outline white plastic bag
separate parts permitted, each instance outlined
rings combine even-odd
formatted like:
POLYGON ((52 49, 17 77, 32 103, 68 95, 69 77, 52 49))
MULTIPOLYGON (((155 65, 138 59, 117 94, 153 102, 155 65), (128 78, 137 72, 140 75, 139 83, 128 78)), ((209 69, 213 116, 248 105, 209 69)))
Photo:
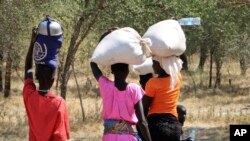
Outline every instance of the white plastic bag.
POLYGON ((108 66, 117 63, 125 63, 133 65, 134 64, 140 64, 144 62, 146 58, 146 52, 150 52, 149 45, 150 47, 151 43, 150 39, 142 39, 138 32, 132 28, 128 27, 124 27, 116 30, 112 32, 103 38, 100 42, 95 49, 91 59, 91 61, 104 66, 108 66))
POLYGON ((179 23, 175 20, 170 19, 168 20, 161 21, 149 27, 145 34, 144 33, 143 38, 150 38, 152 42, 151 51, 152 51, 152 55, 160 56, 161 57, 178 56, 182 54, 186 49, 186 40, 185 35, 179 23))
POLYGON ((155 74, 154 73, 154 71, 152 66, 153 64, 152 57, 148 58, 141 64, 139 65, 134 65, 132 66, 132 70, 136 73, 140 75, 145 75, 149 73, 155 74))

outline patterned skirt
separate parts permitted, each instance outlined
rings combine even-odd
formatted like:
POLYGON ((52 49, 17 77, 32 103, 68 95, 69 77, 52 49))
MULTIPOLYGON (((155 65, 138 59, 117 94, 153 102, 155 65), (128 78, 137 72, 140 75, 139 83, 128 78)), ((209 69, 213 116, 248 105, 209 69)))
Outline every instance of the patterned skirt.
POLYGON ((141 141, 140 136, 139 138, 138 133, 136 129, 136 126, 133 124, 123 120, 117 120, 109 119, 104 121, 104 135, 110 134, 127 135, 131 135, 135 137, 138 141, 141 141))

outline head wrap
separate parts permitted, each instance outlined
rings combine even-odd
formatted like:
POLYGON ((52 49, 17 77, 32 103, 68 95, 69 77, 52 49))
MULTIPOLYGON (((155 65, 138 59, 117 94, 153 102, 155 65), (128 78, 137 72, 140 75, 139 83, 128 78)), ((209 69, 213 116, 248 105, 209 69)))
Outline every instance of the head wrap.
POLYGON ((173 89, 178 79, 178 75, 182 68, 182 64, 183 64, 182 60, 178 57, 174 56, 167 57, 163 57, 153 56, 153 60, 155 60, 159 62, 161 66, 165 71, 166 73, 170 75, 171 79, 170 84, 172 89, 173 89))

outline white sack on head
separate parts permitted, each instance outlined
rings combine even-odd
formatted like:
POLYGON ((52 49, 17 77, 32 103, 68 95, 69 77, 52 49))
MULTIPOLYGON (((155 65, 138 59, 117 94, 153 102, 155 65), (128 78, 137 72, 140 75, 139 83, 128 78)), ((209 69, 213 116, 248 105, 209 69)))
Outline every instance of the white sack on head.
POLYGON ((142 39, 138 32, 132 28, 128 27, 124 27, 126 28, 121 28, 114 31, 109 34, 101 40, 95 49, 91 59, 91 61, 104 66, 108 66, 117 63, 138 64, 140 64, 144 62, 146 58, 146 54, 151 54, 150 48, 148 47, 152 44, 151 43, 150 39, 142 39))
POLYGON ((164 57, 173 56, 173 55, 178 56, 182 54, 183 54, 186 49, 186 40, 185 35, 178 21, 168 19, 170 20, 167 20, 161 21, 149 27, 145 34, 144 33, 143 38, 150 38, 152 42, 151 50, 153 55, 164 57))
POLYGON ((133 71, 139 74, 140 75, 145 75, 149 73, 152 73, 153 75, 154 71, 152 66, 153 64, 152 57, 148 58, 141 64, 139 65, 133 65, 132 67, 133 71))
POLYGON ((167 57, 163 57, 153 56, 153 60, 155 60, 159 62, 161 66, 165 71, 166 73, 170 75, 171 79, 170 86, 171 84, 171 88, 175 88, 174 87, 178 79, 178 75, 182 68, 182 64, 183 64, 182 60, 178 57, 174 56, 167 57))

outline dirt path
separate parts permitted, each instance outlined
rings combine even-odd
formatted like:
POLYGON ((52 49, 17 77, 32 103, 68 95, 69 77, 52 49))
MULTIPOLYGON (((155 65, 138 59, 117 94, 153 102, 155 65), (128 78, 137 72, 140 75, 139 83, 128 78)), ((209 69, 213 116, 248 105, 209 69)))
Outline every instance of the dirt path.
POLYGON ((190 133, 192 129, 195 129, 196 132, 195 137, 195 141, 229 141, 229 129, 227 129, 224 127, 214 127, 210 128, 198 127, 189 127, 184 129, 184 135, 182 135, 187 137, 189 133, 190 133))

